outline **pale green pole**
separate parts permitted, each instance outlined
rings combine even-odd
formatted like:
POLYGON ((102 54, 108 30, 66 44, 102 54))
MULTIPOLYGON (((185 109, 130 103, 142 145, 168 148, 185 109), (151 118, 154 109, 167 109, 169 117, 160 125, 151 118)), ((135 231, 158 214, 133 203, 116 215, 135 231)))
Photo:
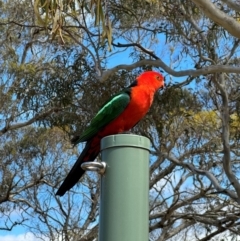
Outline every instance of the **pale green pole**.
POLYGON ((148 138, 141 136, 129 134, 121 134, 104 137, 101 142, 101 160, 106 163, 106 170, 101 179, 100 213, 99 228, 99 237, 98 241, 148 241, 149 227, 149 158, 150 142, 148 138))

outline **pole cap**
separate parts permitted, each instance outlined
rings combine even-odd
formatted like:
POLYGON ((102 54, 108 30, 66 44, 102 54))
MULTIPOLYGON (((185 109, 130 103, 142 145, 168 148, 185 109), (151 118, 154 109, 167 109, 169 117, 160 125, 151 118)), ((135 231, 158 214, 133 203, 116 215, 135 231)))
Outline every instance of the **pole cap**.
POLYGON ((112 135, 104 137, 101 141, 101 151, 109 148, 116 147, 124 147, 122 146, 128 147, 132 147, 144 149, 150 151, 150 140, 146 137, 138 135, 130 134, 118 134, 116 135, 112 135))

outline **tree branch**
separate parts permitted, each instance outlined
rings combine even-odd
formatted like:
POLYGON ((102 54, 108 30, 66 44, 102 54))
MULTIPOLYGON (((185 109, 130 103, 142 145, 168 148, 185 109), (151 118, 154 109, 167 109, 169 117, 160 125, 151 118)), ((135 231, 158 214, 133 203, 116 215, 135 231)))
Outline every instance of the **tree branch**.
POLYGON ((116 43, 112 42, 112 45, 116 47, 120 47, 124 48, 129 47, 136 47, 142 50, 143 52, 148 54, 155 59, 159 59, 159 57, 158 57, 153 53, 154 52, 150 50, 145 48, 139 44, 137 43, 123 44, 119 43, 115 44, 116 43))
POLYGON ((51 114, 51 113, 60 111, 61 109, 62 111, 62 108, 54 107, 56 108, 52 108, 49 110, 40 114, 36 114, 34 117, 29 120, 25 122, 13 124, 12 125, 8 124, 3 128, 0 131, 0 136, 4 134, 8 131, 24 127, 29 125, 33 123, 42 119, 43 119, 51 114))
POLYGON ((111 75, 118 71, 122 69, 127 70, 131 70, 146 65, 150 65, 154 67, 159 67, 161 68, 169 74, 176 77, 191 76, 196 77, 202 75, 217 73, 222 73, 220 72, 227 73, 240 73, 240 68, 238 67, 231 66, 225 65, 214 65, 199 69, 193 69, 178 71, 173 70, 173 69, 166 65, 163 61, 159 59, 155 60, 148 59, 144 59, 129 65, 125 64, 118 65, 104 72, 100 79, 101 83, 107 80, 111 75))
POLYGON ((229 16, 222 11, 217 8, 211 1, 207 0, 192 0, 206 15, 209 18, 216 23, 221 26, 225 29, 232 35, 237 38, 240 38, 240 24, 233 18, 229 16))
POLYGON ((228 6, 229 7, 235 10, 240 12, 240 5, 230 0, 222 0, 222 2, 225 2, 228 6))
POLYGON ((223 167, 229 180, 235 189, 237 193, 238 197, 238 202, 240 202, 240 185, 237 179, 232 171, 231 162, 230 150, 229 137, 230 133, 229 126, 230 119, 229 114, 229 106, 228 96, 227 92, 223 86, 225 86, 225 80, 223 74, 221 74, 220 77, 220 84, 214 77, 213 80, 217 88, 220 90, 222 98, 222 102, 223 104, 221 113, 222 125, 222 133, 223 151, 224 155, 223 156, 223 167))
POLYGON ((195 166, 190 163, 180 162, 178 159, 171 155, 166 153, 162 153, 161 155, 162 155, 170 161, 175 163, 177 165, 188 168, 188 169, 194 173, 206 176, 211 182, 214 186, 217 191, 223 193, 227 195, 239 203, 240 203, 240 199, 233 191, 226 189, 222 188, 218 182, 218 181, 214 175, 208 171, 196 168, 195 166))

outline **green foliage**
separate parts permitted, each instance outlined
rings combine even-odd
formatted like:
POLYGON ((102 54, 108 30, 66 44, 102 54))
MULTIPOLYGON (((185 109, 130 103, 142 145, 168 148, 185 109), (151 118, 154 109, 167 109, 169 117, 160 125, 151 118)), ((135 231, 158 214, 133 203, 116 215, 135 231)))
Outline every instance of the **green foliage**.
MULTIPOLYGON (((69 141, 74 134, 81 135, 93 117, 107 99, 129 85, 141 71, 152 70, 160 71, 163 66, 166 85, 165 89, 156 94, 152 108, 144 119, 131 131, 149 137, 152 144, 150 166, 150 219, 149 226, 151 240, 186 240, 217 239, 216 234, 237 239, 238 227, 238 195, 236 186, 239 179, 239 122, 239 76, 236 72, 239 68, 239 40, 230 35, 223 27, 207 18, 201 9, 197 8, 192 1, 157 0, 85 1, 50 0, 22 1, 0 1, 0 114, 0 153, 1 157, 0 166, 0 228, 14 229, 18 224, 43 239, 54 240, 96 240, 97 230, 99 190, 99 177, 92 173, 86 174, 76 187, 60 200, 54 194, 81 151, 82 145, 73 148, 69 141), (223 148, 228 140, 230 154, 223 148), (233 182, 229 176, 229 172, 237 179, 233 182), (184 69, 190 75, 185 78, 184 69), (160 63, 158 58, 162 60, 166 66, 160 63), (215 66, 216 73, 210 70, 215 66), (208 178, 213 176, 215 181, 208 178), (227 163, 229 155, 231 160, 227 163)), ((237 19, 237 12, 218 0, 213 3, 223 12, 237 19)))
MULTIPOLYGON (((43 26, 46 30, 50 28, 53 41, 56 37, 64 44, 70 41, 69 36, 64 33, 64 29, 69 21, 69 16, 72 16, 72 21, 76 21, 80 13, 84 14, 85 12, 92 15, 95 19, 94 24, 101 29, 102 35, 102 42, 107 38, 109 49, 111 52, 112 33, 112 29, 111 22, 108 16, 108 10, 106 5, 103 1, 99 0, 84 1, 76 1, 48 0, 34 0, 34 9, 36 20, 39 26, 43 26), (104 9, 104 4, 105 6, 105 12, 104 9)), ((84 15, 82 16, 84 19, 84 15)))

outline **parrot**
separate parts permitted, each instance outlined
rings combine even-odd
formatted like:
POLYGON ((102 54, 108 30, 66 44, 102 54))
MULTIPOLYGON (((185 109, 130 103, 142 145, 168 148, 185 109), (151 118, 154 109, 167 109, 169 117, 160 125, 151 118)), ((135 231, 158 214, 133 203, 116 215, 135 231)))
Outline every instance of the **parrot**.
POLYGON ((62 196, 74 186, 81 178, 85 171, 81 167, 81 163, 94 161, 100 151, 100 143, 102 138, 106 136, 127 132, 136 125, 148 112, 153 102, 154 95, 159 89, 164 87, 164 79, 163 75, 155 71, 145 71, 137 77, 135 81, 131 85, 112 97, 102 106, 83 133, 72 140, 73 144, 75 145, 81 142, 86 142, 85 147, 65 179, 56 193, 56 195, 62 196))

